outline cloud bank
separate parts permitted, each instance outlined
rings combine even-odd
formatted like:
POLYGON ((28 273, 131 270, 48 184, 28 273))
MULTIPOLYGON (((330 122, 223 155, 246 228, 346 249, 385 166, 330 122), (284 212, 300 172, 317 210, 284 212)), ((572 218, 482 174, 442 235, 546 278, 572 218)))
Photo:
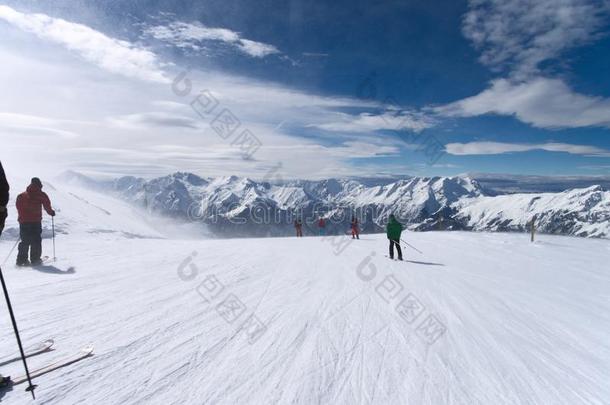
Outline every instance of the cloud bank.
POLYGON ((471 117, 490 113, 511 116, 535 127, 556 129, 595 126, 610 127, 610 99, 576 93, 561 78, 553 77, 541 66, 556 67, 556 60, 567 50, 592 43, 607 33, 610 13, 610 0, 520 0, 514 1, 492 0, 469 0, 469 10, 463 18, 463 33, 481 53, 480 61, 498 73, 506 73, 507 77, 492 80, 489 88, 476 95, 436 108, 436 112, 444 116, 471 117))
POLYGON ((54 18, 43 14, 31 14, 19 12, 7 6, 0 5, 0 19, 24 31, 32 33, 44 40, 59 44, 76 53, 86 60, 110 72, 134 78, 163 83, 169 82, 161 68, 161 64, 154 53, 130 43, 110 37, 85 25, 71 22, 58 18, 54 18))
POLYGON ((202 50, 205 42, 210 41, 218 42, 234 48, 249 56, 256 58, 261 58, 281 52, 275 46, 268 44, 251 40, 241 37, 240 33, 224 28, 216 28, 208 27, 198 22, 190 23, 179 21, 175 21, 165 25, 161 25, 149 26, 144 29, 144 33, 154 38, 180 48, 188 48, 197 51, 202 50))
POLYGON ((580 94, 574 92, 562 81, 558 79, 539 78, 520 83, 516 83, 506 79, 499 79, 492 81, 490 88, 474 96, 463 99, 450 104, 435 108, 436 112, 444 116, 463 117, 471 117, 490 113, 502 115, 513 115, 521 121, 540 128, 574 128, 592 126, 601 126, 610 128, 610 99, 580 94))
POLYGON ((493 155, 518 152, 525 152, 539 150, 554 152, 562 152, 571 154, 588 156, 593 157, 610 157, 610 151, 590 145, 580 145, 561 143, 547 143, 535 144, 491 142, 471 142, 467 143, 450 143, 446 145, 446 152, 453 155, 493 155))
POLYGON ((318 128, 330 131, 358 133, 370 133, 381 130, 409 130, 415 132, 420 132, 435 125, 435 121, 430 117, 419 111, 387 111, 380 114, 362 113, 358 115, 352 115, 341 113, 336 113, 336 119, 331 122, 315 125, 318 128))
POLYGON ((540 74, 540 65, 544 62, 557 58, 565 51, 575 47, 585 45, 599 38, 607 28, 605 24, 610 10, 610 3, 606 0, 518 0, 514 1, 496 0, 470 0, 468 10, 463 19, 463 33, 481 53, 480 61, 497 71, 506 70, 514 77, 522 78, 540 74))

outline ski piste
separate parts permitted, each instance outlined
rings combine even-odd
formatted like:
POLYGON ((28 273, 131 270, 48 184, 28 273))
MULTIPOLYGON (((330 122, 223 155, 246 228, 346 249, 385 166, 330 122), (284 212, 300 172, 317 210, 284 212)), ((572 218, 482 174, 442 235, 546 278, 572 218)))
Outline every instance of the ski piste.
MULTIPOLYGON (((44 341, 26 348, 25 353, 26 358, 32 357, 43 353, 51 351, 54 344, 54 339, 48 339, 44 341)), ((16 356, 16 357, 4 360, 0 358, 0 367, 22 359, 20 356, 16 356)))
MULTIPOLYGON (((31 378, 35 378, 56 370, 70 365, 91 356, 94 350, 93 346, 90 345, 82 348, 79 352, 70 356, 47 365, 37 369, 30 370, 30 374, 31 378)), ((17 385, 23 383, 27 381, 27 376, 23 375, 15 378, 11 379, 13 385, 17 385)))

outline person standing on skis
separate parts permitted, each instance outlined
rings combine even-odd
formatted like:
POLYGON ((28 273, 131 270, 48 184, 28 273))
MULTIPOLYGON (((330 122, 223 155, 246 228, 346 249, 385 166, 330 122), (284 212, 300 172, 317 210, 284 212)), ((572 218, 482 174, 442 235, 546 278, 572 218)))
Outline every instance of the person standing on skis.
POLYGON ((301 237, 303 236, 302 231, 302 223, 300 219, 295 219, 294 224, 295 229, 296 231, 296 235, 297 237, 301 237))
POLYGON ((401 247, 400 246, 400 241, 401 233, 403 229, 403 225, 396 220, 395 216, 391 213, 386 229, 387 237, 390 243, 389 248, 389 255, 392 260, 394 257, 394 247, 395 245, 398 255, 398 260, 403 260, 401 247))
POLYGON ((319 234, 320 236, 324 236, 325 234, 325 227, 326 225, 324 217, 320 217, 319 222, 318 220, 319 234))
POLYGON ((9 192, 10 188, 3 168, 0 161, 0 237, 5 225, 5 221, 8 215, 8 209, 7 207, 9 199, 9 192))
POLYGON ((38 265, 42 263, 41 257, 42 251, 42 208, 44 208, 48 215, 55 216, 55 212, 52 207, 48 195, 42 191, 43 185, 39 178, 33 177, 26 191, 18 196, 16 202, 20 227, 20 235, 21 241, 18 247, 17 266, 38 265), (28 262, 28 252, 30 260, 28 262))
POLYGON ((356 217, 354 216, 352 216, 351 223, 351 234, 353 239, 359 239, 359 234, 358 221, 356 217))

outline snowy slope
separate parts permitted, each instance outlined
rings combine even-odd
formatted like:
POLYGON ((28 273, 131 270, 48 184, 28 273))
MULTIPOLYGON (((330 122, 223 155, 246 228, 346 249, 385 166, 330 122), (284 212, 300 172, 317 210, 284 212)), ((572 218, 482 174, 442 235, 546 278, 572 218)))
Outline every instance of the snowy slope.
MULTIPOLYGON (((49 195, 53 206, 56 211, 55 226, 56 233, 73 234, 93 234, 113 238, 117 236, 153 238, 161 237, 163 235, 144 212, 112 196, 75 186, 54 183, 45 181, 43 190, 49 195)), ((15 203, 18 194, 25 189, 28 182, 13 178, 9 179, 12 186, 9 207, 9 215, 3 235, 5 239, 18 239, 18 227, 15 203)), ((51 218, 44 212, 43 217, 43 230, 45 238, 51 235, 51 218)))
MULTIPOLYGON (((55 338, 57 351, 30 359, 33 368, 68 354, 89 342, 95 343, 96 356, 38 379, 37 404, 177 404, 501 404, 605 404, 610 396, 610 299, 610 276, 606 270, 610 252, 608 241, 543 235, 532 245, 524 235, 451 232, 407 233, 403 237, 424 252, 405 251, 408 262, 393 262, 384 257, 387 247, 384 235, 368 235, 348 245, 338 244, 351 239, 283 238, 215 240, 103 239, 83 225, 57 238, 62 248, 57 263, 41 269, 17 269, 7 264, 4 269, 25 344, 55 338), (245 304, 245 312, 230 324, 215 309, 231 294, 245 304), (394 307, 410 293, 425 307, 417 319, 402 318, 394 307), (267 330, 251 345, 240 326, 251 313, 265 322, 267 330), (431 314, 447 329, 431 345, 419 326, 431 314), (391 275, 405 288, 392 299, 379 284, 391 275), (217 291, 212 275, 225 287, 215 298, 204 291, 217 291)), ((0 317, 0 357, 15 355, 16 348, 7 315, 0 317)), ((32 404, 21 386, 0 395, 7 404, 32 404)), ((20 374, 19 362, 1 368, 2 374, 20 374)), ((6 255, 12 243, 0 241, 0 258, 6 255)))

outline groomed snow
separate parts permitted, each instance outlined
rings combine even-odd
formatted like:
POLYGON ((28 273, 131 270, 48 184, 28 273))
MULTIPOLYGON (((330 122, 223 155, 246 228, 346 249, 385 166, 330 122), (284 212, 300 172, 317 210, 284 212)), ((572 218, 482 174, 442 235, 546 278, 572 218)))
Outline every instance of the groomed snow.
MULTIPOLYGON (((387 249, 385 235, 365 235, 337 254, 336 240, 316 237, 267 239, 197 240, 130 239, 117 234, 98 235, 85 232, 58 236, 58 261, 43 269, 15 269, 12 259, 3 267, 26 345, 52 337, 56 342, 56 351, 30 359, 32 369, 94 342, 96 356, 36 379, 38 404, 364 404, 605 404, 610 397, 610 276, 607 270, 610 248, 608 241, 563 237, 540 236, 539 241, 530 245, 527 235, 453 232, 406 233, 404 238, 424 252, 424 256, 406 249, 407 263, 394 262, 384 257, 387 249), (246 313, 232 324, 227 323, 214 307, 231 293, 247 306, 246 313), (425 306, 421 316, 410 324, 393 309, 409 293, 425 306), (252 345, 238 325, 252 312, 267 324, 267 331, 252 345), (212 305, 206 303, 196 288, 212 274, 225 286, 212 305), (447 329, 431 346, 417 325, 431 314, 447 329), (388 304, 375 287, 392 274, 405 288, 388 304), (185 261, 194 250, 199 274, 189 282, 190 268, 185 261), (177 267, 186 263, 180 279, 177 267)), ((4 303, 0 304, 0 357, 15 356, 16 347, 4 303)), ((32 404, 23 384, 0 396, 8 404, 32 404)), ((19 362, 1 369, 2 374, 22 374, 19 362)), ((0 241, 0 260, 5 258, 13 242, 0 241)), ((44 248, 49 254, 51 243, 45 239, 44 248)))

